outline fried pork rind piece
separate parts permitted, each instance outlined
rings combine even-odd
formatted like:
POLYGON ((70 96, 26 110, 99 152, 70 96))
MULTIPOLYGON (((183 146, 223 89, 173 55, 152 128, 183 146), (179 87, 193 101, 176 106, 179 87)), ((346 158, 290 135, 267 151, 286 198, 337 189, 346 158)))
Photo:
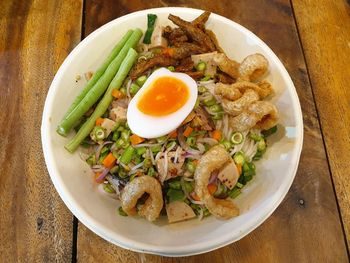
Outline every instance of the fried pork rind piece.
POLYGON ((221 83, 217 83, 215 89, 215 94, 220 95, 225 98, 230 100, 234 100, 238 99, 247 89, 253 90, 258 94, 260 99, 263 99, 273 93, 273 89, 271 84, 267 81, 263 81, 257 84, 251 82, 245 81, 240 81, 230 85, 221 83))
POLYGON ((239 72, 239 79, 241 80, 254 81, 261 77, 267 72, 268 67, 268 63, 267 59, 261 54, 257 53, 248 56, 243 60, 239 66, 238 70, 239 72))
POLYGON ((190 22, 182 20, 180 17, 170 14, 168 17, 168 19, 178 26, 184 31, 185 31, 188 36, 193 40, 204 47, 207 51, 215 51, 215 46, 208 35, 205 34, 201 29, 194 25, 190 22))
POLYGON ((195 181, 195 192, 211 213, 216 217, 220 219, 229 219, 239 215, 239 210, 236 206, 231 199, 218 199, 211 195, 210 194, 207 186, 212 172, 215 170, 218 170, 224 167, 228 163, 233 161, 227 151, 222 147, 222 146, 218 145, 213 147, 201 157, 201 158, 196 169, 194 177, 195 181))
POLYGON ((250 104, 259 100, 259 96, 254 90, 248 89, 243 94, 239 99, 233 101, 225 99, 222 100, 222 106, 224 110, 224 111, 232 116, 236 116, 242 113, 250 104))
POLYGON ((252 128, 257 128, 262 130, 266 130, 271 128, 277 124, 278 116, 278 112, 276 107, 272 103, 265 101, 256 101, 248 106, 242 113, 235 117, 229 117, 229 123, 230 127, 235 131, 246 131, 252 128))
POLYGON ((239 73, 239 68, 240 64, 237 62, 233 60, 228 58, 224 53, 219 53, 215 55, 214 60, 214 61, 218 66, 221 71, 226 73, 227 74, 231 77, 235 79, 236 79, 240 76, 239 73))
POLYGON ((142 197, 146 192, 149 196, 144 204, 138 212, 140 216, 145 217, 148 221, 152 221, 156 220, 159 216, 163 206, 163 199, 161 186, 157 179, 153 177, 147 176, 145 175, 140 177, 136 177, 125 186, 121 195, 121 205, 123 210, 130 216, 135 215, 135 209, 138 199, 142 197))

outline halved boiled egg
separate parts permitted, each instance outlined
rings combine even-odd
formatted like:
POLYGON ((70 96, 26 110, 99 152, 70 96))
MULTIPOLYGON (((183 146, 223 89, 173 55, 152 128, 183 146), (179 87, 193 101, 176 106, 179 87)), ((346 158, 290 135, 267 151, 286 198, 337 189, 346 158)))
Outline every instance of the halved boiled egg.
POLYGON ((156 138, 167 134, 178 128, 195 106, 197 98, 197 85, 194 79, 183 73, 174 73, 165 68, 160 68, 152 73, 138 92, 129 103, 127 114, 127 119, 129 127, 133 133, 144 138, 156 138))

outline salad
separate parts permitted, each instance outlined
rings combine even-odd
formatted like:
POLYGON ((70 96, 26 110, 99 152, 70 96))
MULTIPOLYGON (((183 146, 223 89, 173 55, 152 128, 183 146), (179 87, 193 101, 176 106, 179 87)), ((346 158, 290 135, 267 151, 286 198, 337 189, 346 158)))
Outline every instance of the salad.
POLYGON ((116 45, 100 67, 92 74, 87 74, 87 82, 81 93, 75 100, 57 127, 57 133, 66 137, 73 129, 76 133, 73 138, 64 148, 73 153, 81 146, 87 154, 84 158, 93 172, 95 181, 103 192, 119 200, 119 214, 123 216, 139 216, 153 222, 162 214, 166 215, 170 223, 212 215, 220 219, 229 219, 239 215, 239 209, 234 200, 256 173, 255 162, 262 158, 267 148, 266 137, 277 131, 278 109, 266 99, 274 94, 272 85, 263 78, 268 70, 268 60, 261 54, 253 54, 238 62, 229 58, 219 44, 213 31, 206 29, 205 25, 211 12, 205 12, 191 22, 171 14, 167 18, 177 26, 163 26, 155 14, 147 14, 147 29, 145 33, 138 29, 129 30, 116 45))

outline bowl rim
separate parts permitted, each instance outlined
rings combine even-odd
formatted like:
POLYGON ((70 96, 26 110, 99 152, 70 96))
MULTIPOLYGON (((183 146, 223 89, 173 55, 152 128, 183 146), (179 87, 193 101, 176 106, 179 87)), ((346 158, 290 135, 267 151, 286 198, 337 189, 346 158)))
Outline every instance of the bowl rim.
POLYGON ((51 179, 62 200, 69 209, 85 226, 104 239, 120 247, 137 252, 176 257, 177 256, 186 256, 195 255, 215 250, 239 240, 251 232, 263 223, 276 209, 280 204, 288 192, 295 177, 299 162, 303 143, 303 121, 301 107, 295 87, 287 71, 282 63, 272 50, 262 40, 249 30, 237 23, 223 16, 213 13, 211 15, 214 19, 224 23, 232 25, 255 41, 273 61, 282 74, 282 78, 286 83, 286 87, 289 87, 292 96, 291 101, 295 109, 296 128, 295 149, 292 155, 291 162, 296 164, 291 171, 291 175, 288 182, 284 184, 284 188, 280 189, 280 194, 269 202, 261 214, 255 218, 255 224, 244 230, 239 238, 233 238, 227 235, 210 242, 206 242, 178 247, 166 246, 161 247, 140 242, 127 238, 115 232, 111 234, 102 224, 98 222, 85 212, 81 205, 75 202, 72 196, 65 186, 57 170, 57 164, 53 157, 52 150, 49 146, 51 138, 50 133, 50 114, 58 84, 64 68, 71 62, 80 49, 84 48, 88 42, 93 40, 100 32, 105 30, 117 23, 152 12, 157 13, 165 13, 178 12, 183 13, 200 14, 204 10, 182 7, 162 7, 142 10, 125 15, 115 19, 105 24, 91 33, 83 40, 71 51, 62 64, 56 74, 49 88, 45 102, 42 118, 41 131, 42 146, 46 165, 51 179))

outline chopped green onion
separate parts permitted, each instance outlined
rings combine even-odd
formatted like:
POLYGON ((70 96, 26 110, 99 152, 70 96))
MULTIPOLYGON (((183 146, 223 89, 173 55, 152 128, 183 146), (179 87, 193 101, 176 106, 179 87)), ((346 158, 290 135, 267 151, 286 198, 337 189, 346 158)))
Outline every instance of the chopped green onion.
POLYGON ((186 193, 191 193, 194 189, 194 187, 192 183, 187 181, 183 180, 181 184, 182 188, 182 190, 186 193))
POLYGON ((219 142, 221 143, 220 144, 224 146, 226 150, 230 149, 232 145, 231 144, 228 140, 223 140, 219 142))
POLYGON ((158 153, 161 149, 161 145, 155 145, 157 146, 152 146, 151 149, 152 153, 158 153))
POLYGON ((130 93, 131 95, 135 95, 138 91, 140 89, 140 85, 139 87, 136 83, 132 83, 134 84, 131 84, 130 89, 130 93))
POLYGON ((93 130, 93 133, 97 141, 98 140, 103 140, 105 137, 105 132, 104 128, 103 128, 100 126, 95 126, 93 130))
POLYGON ((221 110, 223 110, 221 106, 217 104, 215 104, 209 107, 209 111, 216 113, 221 112, 223 111, 221 110))
POLYGON ((263 135, 263 136, 267 137, 277 132, 277 128, 278 130, 277 126, 275 126, 267 130, 265 130, 261 132, 263 135))
POLYGON ((135 151, 135 150, 132 146, 128 146, 124 151, 121 156, 120 158, 120 162, 121 162, 126 165, 130 163, 132 159, 133 155, 135 151))
POLYGON ((143 75, 141 76, 136 79, 136 83, 137 83, 139 87, 142 87, 143 85, 146 81, 147 80, 147 76, 145 75, 143 75))
POLYGON ((196 144, 196 140, 195 137, 190 137, 192 136, 188 137, 187 136, 186 143, 190 146, 194 146, 196 144))
POLYGON ((236 164, 241 164, 242 166, 245 162, 245 158, 242 152, 241 151, 236 153, 235 154, 233 158, 236 164))
POLYGON ((231 141, 234 145, 238 145, 242 143, 244 138, 243 134, 240 132, 234 132, 231 137, 231 141))
POLYGON ((140 147, 136 148, 136 151, 137 155, 141 156, 142 155, 146 152, 146 147, 140 147))
POLYGON ((183 189, 181 188, 181 184, 179 180, 175 180, 173 181, 169 181, 168 183, 169 187, 173 189, 179 190, 183 189))
POLYGON ((172 72, 176 71, 175 70, 175 67, 173 66, 169 66, 167 69, 172 72))
POLYGON ((198 63, 195 67, 197 71, 204 71, 206 68, 206 63, 201 61, 201 62, 198 63))
POLYGON ((155 174, 155 170, 153 166, 151 166, 148 170, 147 175, 153 177, 155 174))
POLYGON ((240 195, 241 191, 241 189, 235 187, 231 190, 230 190, 228 194, 230 198, 234 199, 235 198, 239 195, 240 195))
POLYGON ((196 168, 196 167, 192 161, 188 161, 186 165, 186 169, 191 173, 195 173, 194 172, 196 168))
POLYGON ((236 187, 241 188, 239 189, 243 188, 244 185, 238 182, 237 181, 236 187))
POLYGON ((113 187, 108 183, 109 184, 104 184, 103 187, 104 191, 111 194, 115 193, 115 191, 113 187))
POLYGON ((154 29, 155 24, 157 17, 157 15, 153 14, 147 14, 147 29, 144 36, 143 43, 145 44, 149 44, 151 43, 151 39, 154 29))
POLYGON ((122 208, 121 205, 118 209, 118 211, 119 215, 127 217, 125 216, 128 216, 122 208))
POLYGON ((217 113, 215 113, 212 117, 213 120, 221 120, 223 117, 223 113, 221 112, 217 113))
POLYGON ((95 154, 93 154, 89 156, 86 160, 87 163, 91 166, 96 164, 96 161, 95 154))
POLYGON ((102 148, 100 153, 104 153, 109 151, 110 147, 106 145, 104 146, 102 147, 104 148, 102 148))
POLYGON ((101 153, 99 158, 98 162, 101 163, 109 153, 108 150, 107 152, 101 153))
POLYGON ((171 141, 166 145, 166 149, 168 150, 174 147, 175 147, 176 143, 175 141, 171 141))
POLYGON ((119 148, 123 146, 124 144, 124 140, 120 138, 121 139, 118 139, 115 143, 116 147, 119 148))
POLYGON ((259 141, 257 147, 258 151, 265 151, 266 147, 266 143, 264 139, 263 139, 259 141))
POLYGON ((156 139, 158 143, 162 143, 166 141, 168 137, 169 136, 166 135, 159 137, 156 139))
POLYGON ((120 132, 116 130, 116 131, 113 132, 112 140, 115 141, 117 141, 118 140, 120 136, 120 132))
POLYGON ((143 168, 147 168, 145 169, 152 167, 152 161, 149 159, 145 159, 144 162, 143 166, 145 167, 143 168))
POLYGON ((167 195, 169 199, 169 203, 176 201, 184 201, 186 197, 183 192, 182 190, 177 190, 170 188, 167 192, 167 194, 165 195, 167 195))
POLYGON ((203 81, 207 81, 211 79, 211 76, 210 75, 206 75, 205 77, 200 80, 203 81))
POLYGON ((207 88, 203 86, 198 86, 198 91, 199 93, 203 93, 207 91, 207 88))
POLYGON ((121 135, 121 139, 125 140, 123 141, 125 142, 129 141, 130 135, 130 131, 123 130, 125 131, 122 131, 121 135))
POLYGON ((118 172, 119 168, 120 167, 116 165, 114 166, 110 169, 110 173, 112 174, 116 174, 118 172))
POLYGON ((254 154, 253 160, 256 161, 261 159, 266 150, 266 149, 262 151, 260 151, 258 150, 255 155, 254 154))
POLYGON ((125 96, 127 95, 127 91, 125 87, 121 87, 123 88, 120 88, 120 92, 125 96))
POLYGON ((257 134, 251 133, 250 132, 249 137, 256 142, 258 142, 263 139, 263 137, 257 134))
POLYGON ((203 103, 204 105, 208 107, 213 105, 217 103, 215 98, 212 96, 211 97, 204 100, 203 103))

